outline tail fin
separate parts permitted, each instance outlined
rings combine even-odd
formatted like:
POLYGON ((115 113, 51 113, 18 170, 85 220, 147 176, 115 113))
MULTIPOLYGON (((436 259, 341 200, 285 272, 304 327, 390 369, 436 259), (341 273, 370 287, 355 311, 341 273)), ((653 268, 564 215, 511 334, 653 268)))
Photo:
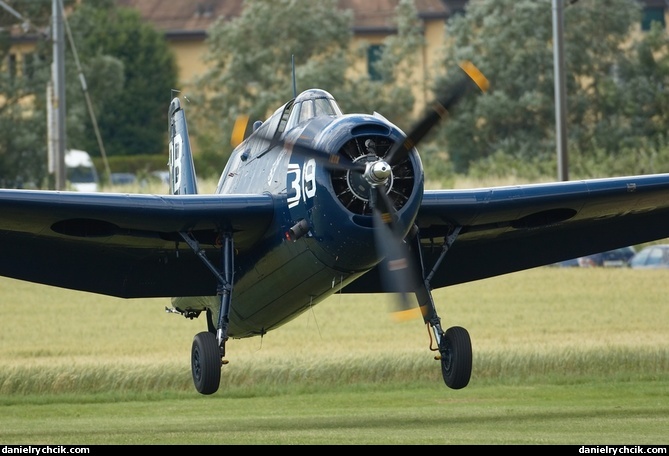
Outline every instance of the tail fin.
POLYGON ((197 182, 186 122, 185 115, 178 98, 174 98, 171 103, 169 109, 169 159, 168 166, 170 173, 170 182, 169 186, 171 194, 197 194, 197 182))

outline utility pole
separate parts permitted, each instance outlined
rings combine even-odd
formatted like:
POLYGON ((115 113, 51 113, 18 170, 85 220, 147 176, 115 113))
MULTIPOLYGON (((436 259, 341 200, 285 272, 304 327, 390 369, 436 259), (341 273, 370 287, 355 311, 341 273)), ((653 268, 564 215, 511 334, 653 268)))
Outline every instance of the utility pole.
MULTIPOLYGON (((62 5, 60 0, 52 0, 52 31, 53 49, 52 80, 53 88, 51 95, 49 108, 53 113, 53 129, 51 133, 50 149, 52 162, 54 166, 55 182, 55 190, 62 190, 66 189, 66 177, 65 156, 66 134, 65 123, 66 113, 64 52, 65 46, 63 28, 62 5)), ((48 125, 52 127, 52 121, 48 125)))
POLYGON ((566 121, 566 101, 565 96, 566 88, 564 71, 563 30, 563 11, 564 9, 563 0, 552 0, 553 16, 553 37, 554 59, 555 99, 556 127, 557 154, 558 172, 558 179, 562 181, 569 181, 568 172, 567 136, 566 121))

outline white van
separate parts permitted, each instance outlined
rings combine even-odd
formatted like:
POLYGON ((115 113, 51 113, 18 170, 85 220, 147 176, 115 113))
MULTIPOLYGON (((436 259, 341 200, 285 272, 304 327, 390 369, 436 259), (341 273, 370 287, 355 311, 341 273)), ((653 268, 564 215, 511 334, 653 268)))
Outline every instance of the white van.
POLYGON ((66 175, 68 186, 73 190, 84 192, 97 192, 99 189, 99 180, 98 173, 90 156, 87 152, 80 150, 72 149, 66 151, 65 157, 66 175))

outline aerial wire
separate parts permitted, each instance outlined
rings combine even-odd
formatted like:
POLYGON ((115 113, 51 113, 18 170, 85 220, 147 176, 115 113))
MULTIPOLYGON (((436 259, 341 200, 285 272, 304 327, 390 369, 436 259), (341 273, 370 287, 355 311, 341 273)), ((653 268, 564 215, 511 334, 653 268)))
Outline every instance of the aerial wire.
POLYGON ((89 113, 92 123, 107 175, 107 180, 111 182, 111 172, 103 142, 99 130, 96 118, 87 88, 87 84, 81 67, 76 48, 67 19, 64 13, 62 2, 61 0, 57 0, 60 8, 63 20, 75 61, 79 77, 89 113))
POLYGON ((22 25, 22 29, 25 31, 29 31, 28 30, 31 26, 30 21, 26 19, 19 13, 6 3, 5 2, 0 0, 0 6, 1 6, 11 14, 13 15, 22 21, 23 21, 22 25))
MULTIPOLYGON (((76 64, 83 92, 86 100, 87 106, 92 123, 107 175, 109 180, 111 173, 104 146, 99 130, 96 118, 87 88, 87 84, 83 73, 69 25, 64 10, 63 5, 61 0, 53 0, 56 2, 62 17, 76 64)), ((5 2, 0 0, 0 6, 17 18, 22 21, 21 26, 25 33, 32 28, 38 31, 31 23, 29 19, 27 19, 5 2)))

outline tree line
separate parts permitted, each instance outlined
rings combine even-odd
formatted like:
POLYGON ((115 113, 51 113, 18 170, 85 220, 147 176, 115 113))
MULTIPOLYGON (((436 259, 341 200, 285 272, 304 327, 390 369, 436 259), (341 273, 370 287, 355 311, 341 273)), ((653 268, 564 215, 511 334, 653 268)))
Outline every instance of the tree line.
MULTIPOLYGON (((348 71, 367 50, 366 44, 352 51, 352 13, 338 8, 338 1, 248 0, 240 17, 218 21, 208 30, 206 70, 189 89, 189 126, 196 140, 198 176, 215 176, 223 167, 231 149, 229 141, 235 119, 241 114, 262 120, 293 96, 291 66, 287 63, 294 59, 296 79, 304 87, 321 87, 331 92, 346 112, 379 112, 407 131, 414 120, 413 72, 423 40, 422 27, 412 0, 400 0, 396 13, 397 33, 385 39, 382 56, 374 67, 376 78, 348 71)), ((443 180, 454 174, 516 176, 534 180, 556 175, 556 155, 552 13, 550 0, 482 0, 468 3, 463 13, 450 17, 444 30, 446 43, 438 67, 428 72, 437 76, 428 83, 435 90, 449 82, 459 61, 473 61, 492 83, 485 96, 468 98, 431 134, 421 150, 428 173, 437 174, 443 180)), ((587 2, 569 2, 564 9, 564 36, 567 113, 567 139, 571 177, 589 177, 669 171, 667 128, 669 124, 669 40, 662 24, 654 22, 641 32, 642 4, 633 0, 591 0, 587 2)), ((143 21, 135 10, 116 7, 114 0, 90 2, 63 2, 71 11, 66 20, 76 49, 68 45, 66 53, 67 147, 88 150, 94 157, 100 153, 81 85, 81 75, 74 59, 78 57, 108 157, 167 154, 167 96, 178 82, 176 60, 162 34, 143 21)), ((21 69, 11 67, 11 26, 17 23, 16 17, 0 9, 0 60, 6 62, 0 75, 0 186, 14 186, 29 180, 43 185, 49 175, 46 168, 47 144, 46 88, 50 75, 52 42, 45 34, 21 69)), ((19 2, 35 30, 48 30, 52 0, 19 2)))

